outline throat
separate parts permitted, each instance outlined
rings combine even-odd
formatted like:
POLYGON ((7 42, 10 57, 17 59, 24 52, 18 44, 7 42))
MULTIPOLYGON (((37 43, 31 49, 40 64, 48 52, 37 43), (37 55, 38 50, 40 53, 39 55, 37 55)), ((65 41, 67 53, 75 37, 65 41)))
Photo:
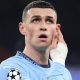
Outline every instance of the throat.
POLYGON ((25 47, 24 51, 22 52, 33 60, 38 64, 43 65, 48 65, 49 54, 47 54, 45 49, 44 48, 40 49, 42 48, 35 48, 37 49, 30 48, 30 50, 28 46, 28 48, 25 47))
POLYGON ((34 51, 37 51, 33 53, 35 56, 37 62, 42 65, 48 65, 48 62, 49 56, 46 52, 46 48, 41 48, 43 47, 39 48, 41 47, 37 48, 35 48, 36 50, 34 51))

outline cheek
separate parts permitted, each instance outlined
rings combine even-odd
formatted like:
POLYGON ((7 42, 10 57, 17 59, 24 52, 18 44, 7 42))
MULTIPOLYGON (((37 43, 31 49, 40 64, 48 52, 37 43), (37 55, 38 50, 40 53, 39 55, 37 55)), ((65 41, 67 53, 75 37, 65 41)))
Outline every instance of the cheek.
POLYGON ((28 41, 31 43, 36 43, 34 42, 38 39, 36 39, 38 31, 34 28, 33 29, 32 27, 28 29, 27 34, 28 41))
POLYGON ((27 38, 31 39, 32 38, 34 33, 34 29, 30 27, 28 27, 27 30, 27 38))
POLYGON ((52 27, 54 26, 51 27, 51 32, 52 36, 54 36, 58 33, 57 32, 56 26, 52 27))

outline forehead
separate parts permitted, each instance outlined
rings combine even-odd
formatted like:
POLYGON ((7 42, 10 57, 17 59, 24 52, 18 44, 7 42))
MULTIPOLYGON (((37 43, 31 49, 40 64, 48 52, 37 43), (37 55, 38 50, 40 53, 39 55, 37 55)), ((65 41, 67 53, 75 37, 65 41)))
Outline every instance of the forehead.
POLYGON ((32 16, 38 15, 42 17, 50 16, 54 18, 57 18, 56 12, 52 9, 48 8, 30 8, 32 9, 28 10, 27 15, 30 17, 34 17, 32 16))

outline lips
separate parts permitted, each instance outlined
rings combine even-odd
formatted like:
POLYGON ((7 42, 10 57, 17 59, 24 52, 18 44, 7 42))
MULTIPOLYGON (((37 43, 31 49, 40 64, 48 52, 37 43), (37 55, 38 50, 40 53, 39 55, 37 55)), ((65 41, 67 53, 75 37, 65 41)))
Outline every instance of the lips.
POLYGON ((46 34, 42 34, 38 37, 41 38, 48 38, 46 34))

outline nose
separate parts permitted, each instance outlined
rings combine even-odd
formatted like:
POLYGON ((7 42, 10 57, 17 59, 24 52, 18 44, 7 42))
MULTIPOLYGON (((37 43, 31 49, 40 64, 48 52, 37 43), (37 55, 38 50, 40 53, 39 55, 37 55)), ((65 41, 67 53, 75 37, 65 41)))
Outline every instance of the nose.
POLYGON ((47 27, 45 21, 42 21, 40 29, 40 31, 47 31, 47 27))
POLYGON ((45 28, 40 28, 40 31, 47 31, 47 29, 45 28))

